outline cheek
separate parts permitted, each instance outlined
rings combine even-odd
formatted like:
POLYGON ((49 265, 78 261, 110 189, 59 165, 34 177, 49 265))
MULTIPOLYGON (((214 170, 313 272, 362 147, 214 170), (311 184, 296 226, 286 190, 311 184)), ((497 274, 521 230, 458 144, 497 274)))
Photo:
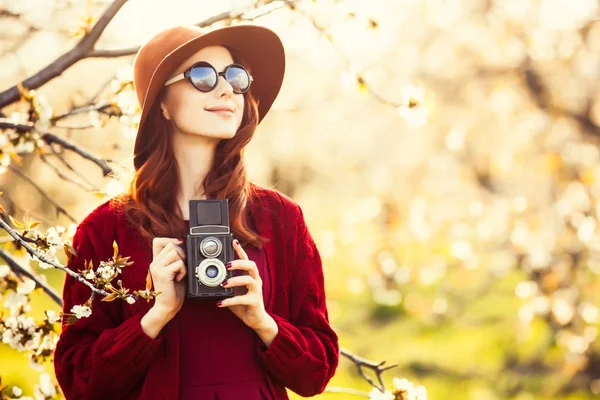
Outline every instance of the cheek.
POLYGON ((173 102, 171 104, 171 114, 175 123, 180 126, 186 126, 197 123, 199 118, 203 115, 203 110, 206 105, 206 101, 204 101, 202 93, 191 93, 188 91, 183 91, 179 96, 175 97, 173 102))
POLYGON ((238 128, 240 127, 243 117, 244 113, 245 103, 244 98, 243 96, 239 96, 239 99, 236 99, 236 104, 238 112, 238 128))

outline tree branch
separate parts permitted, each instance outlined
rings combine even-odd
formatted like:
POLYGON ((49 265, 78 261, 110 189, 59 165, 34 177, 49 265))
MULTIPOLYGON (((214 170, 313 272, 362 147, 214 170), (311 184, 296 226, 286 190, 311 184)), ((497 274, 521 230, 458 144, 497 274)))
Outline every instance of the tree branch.
MULTIPOLYGON (((49 81, 60 75, 72 65, 85 58, 90 51, 92 51, 95 44, 98 40, 108 24, 127 0, 114 0, 99 19, 89 33, 79 41, 75 47, 59 57, 54 61, 22 82, 23 87, 30 89, 37 89, 49 81)), ((21 95, 17 85, 16 85, 0 93, 0 109, 19 100, 21 95)))
POLYGON ((45 263, 46 263, 66 273, 76 280, 84 284, 92 290, 92 296, 99 294, 103 296, 107 296, 110 294, 104 290, 97 288, 85 279, 78 273, 50 259, 45 255, 38 251, 30 245, 12 228, 0 217, 0 228, 2 228, 6 231, 22 246, 33 256, 45 263))
POLYGON ((31 185, 47 200, 56 208, 57 214, 61 213, 68 217, 74 224, 78 221, 72 216, 61 206, 48 195, 37 183, 17 167, 10 163, 9 168, 20 176, 21 178, 25 180, 31 185))
POLYGON ((41 287, 61 308, 63 306, 63 302, 61 296, 56 293, 51 287, 44 283, 36 276, 32 273, 24 268, 20 265, 11 257, 9 253, 2 249, 0 249, 0 257, 4 259, 13 272, 19 276, 24 275, 35 282, 37 287, 41 287))
POLYGON ((324 392, 333 393, 341 393, 359 396, 369 398, 370 397, 369 393, 353 389, 346 388, 340 387, 327 387, 324 392))
MULTIPOLYGON (((272 5, 273 1, 268 2, 257 8, 248 8, 241 11, 237 11, 231 10, 218 14, 196 24, 195 25, 201 28, 207 27, 222 21, 240 19, 246 21, 251 21, 280 9, 288 6, 288 3, 296 3, 301 0, 288 0, 276 5, 272 5), (254 9, 262 11, 255 15, 247 18, 243 18, 245 14, 254 9)), ((136 54, 140 47, 140 46, 125 49, 103 50, 91 50, 87 56, 89 58, 93 57, 98 58, 113 58, 127 56, 136 54)))
POLYGON ((70 142, 66 139, 49 133, 44 133, 41 138, 43 140, 48 144, 55 143, 59 144, 64 148, 75 152, 84 158, 94 162, 96 164, 101 167, 104 176, 107 176, 115 171, 111 168, 106 161, 95 156, 94 156, 86 150, 70 142))
POLYGON ((356 365, 358 372, 369 384, 383 392, 385 391, 385 386, 382 377, 382 373, 390 369, 397 367, 397 364, 391 366, 383 367, 386 361, 383 361, 378 363, 359 357, 344 349, 340 349, 340 353, 344 356, 352 361, 356 365), (371 378, 367 376, 363 368, 371 369, 376 375, 379 385, 374 382, 371 378))

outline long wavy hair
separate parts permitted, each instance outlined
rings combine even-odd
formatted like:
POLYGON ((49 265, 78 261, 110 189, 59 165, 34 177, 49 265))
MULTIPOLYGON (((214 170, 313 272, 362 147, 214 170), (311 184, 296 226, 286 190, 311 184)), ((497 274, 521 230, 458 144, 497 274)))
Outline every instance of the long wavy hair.
MULTIPOLYGON (((177 163, 174 155, 172 138, 173 134, 171 122, 164 117, 160 109, 160 100, 164 93, 164 87, 152 106, 144 127, 149 146, 153 151, 149 153, 143 165, 132 175, 128 189, 125 193, 112 199, 112 204, 125 213, 134 226, 139 227, 141 235, 150 242, 154 236, 181 238, 189 231, 188 223, 184 221, 175 198, 181 186, 177 163)), ((248 181, 243 156, 245 147, 252 138, 258 123, 258 104, 250 89, 244 96, 245 104, 241 124, 235 136, 230 139, 223 139, 216 146, 212 165, 201 184, 208 199, 228 199, 230 227, 233 234, 242 244, 251 244, 260 248, 267 239, 255 232, 249 225, 246 205, 257 195, 248 181)), ((246 65, 251 74, 250 69, 233 49, 229 49, 235 62, 246 65)))

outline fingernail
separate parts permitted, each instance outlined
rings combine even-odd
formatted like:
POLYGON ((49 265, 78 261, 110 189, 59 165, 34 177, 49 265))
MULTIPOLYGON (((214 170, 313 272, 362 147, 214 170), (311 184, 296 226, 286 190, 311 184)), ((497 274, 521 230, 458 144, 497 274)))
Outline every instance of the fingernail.
POLYGON ((234 243, 237 245, 239 245, 239 241, 236 239, 235 238, 234 243))
POLYGON ((232 263, 231 262, 227 262, 229 263, 225 263, 227 264, 225 265, 227 269, 231 268, 232 267, 232 263))
POLYGON ((226 280, 222 282, 221 285, 221 286, 225 286, 226 285, 228 281, 226 280))
POLYGON ((216 304, 217 306, 221 306, 222 302, 223 301, 218 301, 216 304))

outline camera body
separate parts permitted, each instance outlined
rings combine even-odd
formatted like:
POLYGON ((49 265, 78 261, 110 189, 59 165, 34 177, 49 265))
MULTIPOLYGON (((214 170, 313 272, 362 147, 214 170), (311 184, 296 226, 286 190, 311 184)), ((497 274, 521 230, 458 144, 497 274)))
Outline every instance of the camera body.
POLYGON ((189 200, 189 232, 186 236, 187 258, 186 262, 187 274, 187 298, 202 299, 219 299, 231 297, 235 294, 232 288, 224 288, 219 284, 233 276, 233 272, 226 269, 225 264, 234 259, 233 239, 229 224, 228 199, 217 199, 215 200, 189 200))

